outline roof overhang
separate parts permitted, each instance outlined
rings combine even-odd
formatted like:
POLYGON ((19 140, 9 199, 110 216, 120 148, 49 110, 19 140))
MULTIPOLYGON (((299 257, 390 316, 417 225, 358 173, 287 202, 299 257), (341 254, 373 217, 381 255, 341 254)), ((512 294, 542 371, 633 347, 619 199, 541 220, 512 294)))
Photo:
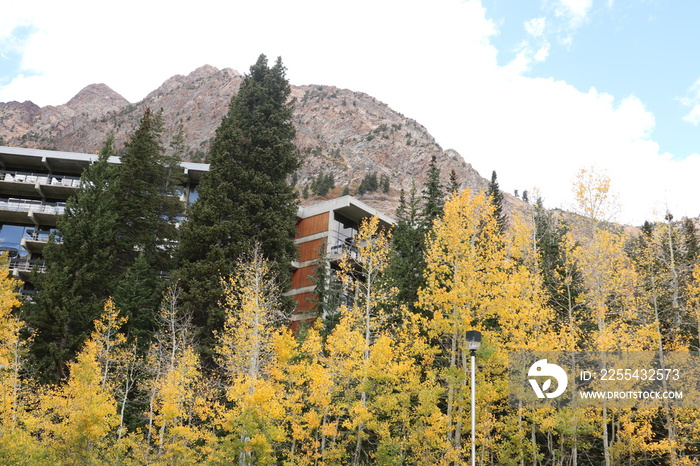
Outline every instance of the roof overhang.
POLYGON ((306 218, 326 212, 336 212, 346 217, 359 223, 363 219, 367 217, 377 216, 382 224, 389 226, 395 223, 394 219, 361 201, 351 196, 343 196, 338 198, 325 201, 312 205, 304 207, 299 207, 298 214, 298 218, 306 218))
MULTIPOLYGON (((0 169, 30 172, 34 171, 41 172, 47 171, 69 175, 80 176, 87 167, 98 160, 98 155, 70 152, 0 146, 0 169)), ((199 182, 203 173, 209 170, 209 164, 185 162, 180 163, 188 177, 189 181, 195 184, 199 182)), ((108 158, 109 163, 119 164, 120 160, 116 155, 108 158)))

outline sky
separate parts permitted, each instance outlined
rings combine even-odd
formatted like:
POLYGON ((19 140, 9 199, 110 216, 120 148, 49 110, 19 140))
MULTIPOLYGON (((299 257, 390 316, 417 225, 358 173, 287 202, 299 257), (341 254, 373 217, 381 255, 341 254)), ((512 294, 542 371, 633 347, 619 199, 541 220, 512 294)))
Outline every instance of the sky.
POLYGON ((124 0, 96 8, 93 0, 0 0, 0 102, 29 100, 41 106, 63 104, 90 83, 104 83, 135 104, 173 75, 188 74, 204 64, 246 72, 262 52, 272 59, 281 55, 292 85, 321 84, 365 92, 426 127, 443 149, 455 149, 487 179, 495 169, 501 189, 541 195, 547 208, 574 208, 572 186, 579 170, 588 169, 609 177, 622 206, 615 220, 639 226, 644 220, 661 221, 668 210, 675 218, 700 216, 696 179, 700 173, 700 65, 696 49, 700 42, 700 2, 693 0, 359 0, 286 0, 169 2, 124 0))

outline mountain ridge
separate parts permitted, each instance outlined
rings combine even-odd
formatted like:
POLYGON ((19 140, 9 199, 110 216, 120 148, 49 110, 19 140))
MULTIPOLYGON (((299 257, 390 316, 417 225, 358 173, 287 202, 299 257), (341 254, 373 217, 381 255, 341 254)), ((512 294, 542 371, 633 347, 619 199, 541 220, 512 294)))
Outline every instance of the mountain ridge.
MULTIPOLYGON (((484 190, 489 183, 453 149, 443 150, 425 127, 393 110, 386 104, 367 94, 327 85, 292 86, 295 125, 297 129, 296 144, 302 157, 302 165, 295 178, 298 188, 309 185, 319 172, 332 173, 339 191, 346 187, 353 191, 365 175, 372 172, 389 176, 392 190, 387 195, 369 194, 362 197, 370 203, 393 214, 401 188, 409 192, 414 181, 419 189, 427 179, 428 166, 433 155, 440 169, 443 185, 447 186, 453 170, 462 188, 484 190)), ((180 154, 184 161, 206 162, 208 148, 222 117, 226 114, 231 97, 237 93, 244 76, 233 69, 202 65, 187 75, 174 75, 138 102, 132 104, 105 84, 89 84, 63 105, 39 107, 31 102, 0 103, 0 144, 28 148, 40 148, 89 153, 97 153, 109 134, 114 133, 117 152, 122 150, 146 108, 162 111, 164 126, 163 142, 168 151, 174 135, 181 129, 185 140, 184 154, 180 154)), ((508 204, 518 200, 508 195, 508 204)))

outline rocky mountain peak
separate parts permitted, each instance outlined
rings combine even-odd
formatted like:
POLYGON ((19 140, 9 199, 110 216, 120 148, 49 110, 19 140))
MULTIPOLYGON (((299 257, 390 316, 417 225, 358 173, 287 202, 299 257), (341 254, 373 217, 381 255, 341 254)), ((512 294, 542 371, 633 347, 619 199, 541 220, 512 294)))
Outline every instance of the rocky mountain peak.
POLYGON ((82 89, 79 93, 70 100, 65 106, 77 112, 89 110, 88 113, 102 113, 116 110, 130 104, 126 99, 105 84, 91 84, 82 89))
MULTIPOLYGON (((294 179, 300 192, 311 184, 320 172, 333 175, 336 187, 328 196, 338 196, 346 187, 353 193, 365 176, 372 173, 389 178, 391 189, 386 193, 368 193, 362 200, 392 215, 401 189, 410 190, 413 183, 420 189, 425 181, 431 158, 435 157, 442 174, 443 185, 448 186, 450 174, 453 170, 462 186, 481 191, 489 184, 456 151, 443 149, 421 124, 392 110, 389 106, 366 94, 332 86, 309 85, 291 87, 294 106, 294 122, 297 129, 296 145, 302 157, 302 165, 294 179)), ((53 148, 67 151, 97 153, 109 134, 114 134, 116 151, 123 150, 146 108, 161 110, 164 123, 163 143, 168 151, 174 134, 181 129, 185 139, 184 153, 178 155, 188 161, 205 162, 209 146, 233 96, 238 92, 243 75, 232 69, 219 69, 205 64, 187 75, 174 75, 138 103, 130 103, 104 84, 94 84, 86 87, 65 105, 40 108, 30 103, 0 103, 0 137, 6 145, 34 148, 53 148)))

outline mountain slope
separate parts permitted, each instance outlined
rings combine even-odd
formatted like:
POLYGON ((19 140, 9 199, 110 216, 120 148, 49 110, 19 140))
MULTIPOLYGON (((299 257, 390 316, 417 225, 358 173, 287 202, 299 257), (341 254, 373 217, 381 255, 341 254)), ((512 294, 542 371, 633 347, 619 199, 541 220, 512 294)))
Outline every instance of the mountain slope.
MULTIPOLYGON (((436 157, 445 185, 453 169, 462 186, 483 190, 488 183, 454 150, 444 151, 423 126, 391 109, 367 94, 329 86, 293 86, 294 120, 298 132, 296 143, 303 157, 303 164, 297 175, 298 187, 308 185, 319 172, 333 173, 338 191, 344 187, 355 188, 366 174, 373 172, 390 176, 392 191, 387 195, 366 195, 377 207, 393 212, 400 187, 409 190, 413 180, 420 189, 426 178, 431 157, 436 157)), ((109 134, 114 132, 116 149, 121 151, 146 107, 162 111, 164 123, 164 140, 167 146, 180 127, 186 140, 184 159, 190 161, 206 161, 206 155, 215 131, 227 110, 230 99, 239 89, 244 76, 231 69, 219 69, 206 65, 185 76, 173 76, 138 103, 130 103, 103 83, 88 86, 64 105, 39 108, 31 102, 0 103, 0 143, 13 146, 97 153, 109 134)))

